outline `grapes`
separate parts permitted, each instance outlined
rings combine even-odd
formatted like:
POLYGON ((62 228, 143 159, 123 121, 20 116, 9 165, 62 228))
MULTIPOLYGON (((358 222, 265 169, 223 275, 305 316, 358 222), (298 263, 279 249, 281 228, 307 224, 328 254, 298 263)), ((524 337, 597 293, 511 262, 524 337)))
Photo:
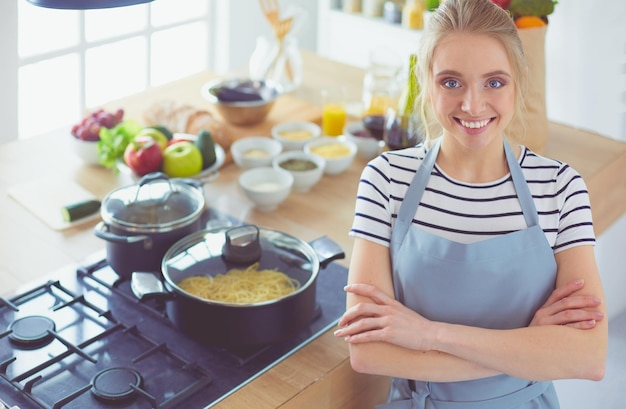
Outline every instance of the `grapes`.
POLYGON ((100 108, 86 116, 78 123, 72 126, 71 131, 73 136, 79 139, 89 141, 99 141, 99 132, 102 126, 103 127, 110 129, 114 127, 123 120, 124 113, 123 109, 118 109, 114 112, 108 112, 101 108, 100 108))

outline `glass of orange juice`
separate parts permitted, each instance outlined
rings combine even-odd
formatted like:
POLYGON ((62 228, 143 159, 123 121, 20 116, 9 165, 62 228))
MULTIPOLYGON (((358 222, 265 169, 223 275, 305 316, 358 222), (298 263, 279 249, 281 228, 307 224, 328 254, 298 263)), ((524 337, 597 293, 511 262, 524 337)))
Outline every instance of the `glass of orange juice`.
POLYGON ((343 134, 343 129, 345 125, 347 116, 345 104, 345 90, 340 88, 341 89, 326 89, 322 90, 322 134, 326 136, 338 136, 343 134))

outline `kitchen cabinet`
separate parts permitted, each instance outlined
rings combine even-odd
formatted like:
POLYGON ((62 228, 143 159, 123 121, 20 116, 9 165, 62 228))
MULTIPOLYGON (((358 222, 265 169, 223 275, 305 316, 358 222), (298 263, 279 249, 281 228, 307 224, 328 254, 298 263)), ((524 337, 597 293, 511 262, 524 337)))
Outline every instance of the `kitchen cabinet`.
MULTIPOLYGON (((3 227, 3 239, 0 248, 0 287, 3 295, 58 276, 57 270, 66 270, 83 262, 86 257, 103 250, 105 244, 92 233, 93 222, 64 231, 53 231, 5 193, 12 186, 40 178, 44 172, 47 177, 77 182, 101 198, 112 190, 131 181, 127 175, 117 175, 101 167, 84 165, 69 148, 69 135, 65 129, 35 138, 0 145, 0 203, 0 223, 3 227)), ((388 378, 356 374, 350 366, 347 346, 329 330, 218 404, 218 409, 290 409, 313 408, 319 409, 370 408, 385 398, 388 384, 388 378)), ((238 219, 286 232, 307 241, 326 235, 339 243, 346 252, 346 259, 340 262, 346 266, 351 254, 351 240, 348 236, 358 180, 365 161, 358 158, 344 174, 325 178, 308 193, 294 193, 274 212, 257 212, 245 198, 236 183, 240 170, 232 164, 223 167, 218 178, 204 186, 209 205, 238 219)), ((546 155, 569 163, 579 171, 587 182, 594 211, 596 231, 599 236, 626 213, 626 144, 606 137, 557 123, 549 123, 550 134, 546 155)), ((347 85, 359 95, 364 70, 326 59, 312 53, 303 51, 304 81, 301 87, 277 102, 281 118, 271 114, 266 122, 253 129, 238 128, 238 136, 246 136, 252 132, 269 136, 269 127, 285 118, 319 120, 322 111, 317 102, 320 88, 330 85, 347 85)), ((124 107, 128 118, 141 118, 144 110, 153 102, 164 99, 183 101, 199 108, 209 108, 198 92, 200 86, 213 77, 213 73, 203 72, 174 83, 155 88, 140 94, 106 104, 105 108, 124 107)))

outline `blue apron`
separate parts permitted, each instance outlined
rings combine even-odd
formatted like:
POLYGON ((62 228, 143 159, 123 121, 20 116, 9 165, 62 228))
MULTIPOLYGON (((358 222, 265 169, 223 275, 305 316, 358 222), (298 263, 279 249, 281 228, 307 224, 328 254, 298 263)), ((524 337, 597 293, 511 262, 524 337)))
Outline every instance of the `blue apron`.
MULTIPOLYGON (((517 160, 506 140, 504 146, 508 165, 526 223, 528 228, 493 238, 469 244, 458 243, 413 227, 412 222, 436 160, 440 145, 439 139, 426 155, 406 193, 393 229, 390 246, 395 296, 403 304, 431 320, 492 329, 510 329, 528 326, 536 311, 545 301, 554 289, 556 277, 556 265, 553 252, 538 222, 538 215, 530 192, 517 160)), ((377 409, 555 409, 560 407, 552 382, 536 382, 502 375, 480 379, 457 382, 426 382, 393 378, 387 404, 377 405, 377 409)))

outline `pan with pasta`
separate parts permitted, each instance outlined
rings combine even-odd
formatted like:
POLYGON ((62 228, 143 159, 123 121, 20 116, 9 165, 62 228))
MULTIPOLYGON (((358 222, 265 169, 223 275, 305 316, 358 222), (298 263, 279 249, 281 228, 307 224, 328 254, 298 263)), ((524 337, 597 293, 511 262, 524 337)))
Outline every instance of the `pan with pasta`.
MULTIPOLYGON (((234 229, 250 230, 249 225, 223 227, 194 233, 178 242, 168 250, 163 259, 162 270, 164 286, 169 295, 166 299, 167 315, 179 329, 196 339, 218 346, 248 346, 273 343, 294 335, 312 320, 316 312, 316 282, 319 271, 332 261, 344 257, 344 253, 338 245, 325 236, 309 243, 283 232, 255 226, 254 230, 258 232, 258 242, 260 249, 254 260, 232 260, 225 256, 226 233, 231 234, 234 229)), ((247 254, 247 237, 243 235, 237 239, 243 245, 241 254, 247 254)))

